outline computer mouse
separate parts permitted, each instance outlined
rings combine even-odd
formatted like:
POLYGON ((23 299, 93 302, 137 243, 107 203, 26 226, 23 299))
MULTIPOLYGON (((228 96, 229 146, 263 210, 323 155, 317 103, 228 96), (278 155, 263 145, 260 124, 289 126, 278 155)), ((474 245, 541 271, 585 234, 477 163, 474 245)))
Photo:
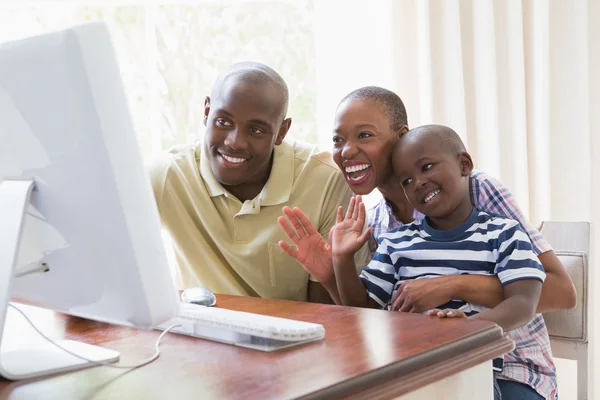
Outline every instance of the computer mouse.
POLYGON ((194 304, 199 305, 210 307, 214 306, 216 303, 216 297, 213 292, 209 289, 201 286, 192 287, 185 289, 181 295, 181 300, 186 303, 194 304))

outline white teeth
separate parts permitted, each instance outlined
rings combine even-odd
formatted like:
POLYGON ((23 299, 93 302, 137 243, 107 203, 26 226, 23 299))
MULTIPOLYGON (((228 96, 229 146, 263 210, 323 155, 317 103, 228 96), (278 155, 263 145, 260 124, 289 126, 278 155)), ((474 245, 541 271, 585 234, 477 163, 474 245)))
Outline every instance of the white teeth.
POLYGON ((360 171, 366 169, 370 167, 370 165, 368 164, 363 164, 361 165, 355 165, 350 167, 346 167, 345 170, 348 173, 360 171))
POLYGON ((247 160, 243 158, 230 157, 223 154, 221 154, 223 158, 229 162, 234 163, 241 163, 247 160))
POLYGON ((440 190, 436 190, 428 195, 424 200, 425 203, 428 203, 435 197, 440 193, 440 190))
POLYGON ((367 174, 362 174, 364 175, 361 175, 357 177, 353 178, 353 177, 348 176, 348 179, 352 181, 357 181, 362 179, 367 174))

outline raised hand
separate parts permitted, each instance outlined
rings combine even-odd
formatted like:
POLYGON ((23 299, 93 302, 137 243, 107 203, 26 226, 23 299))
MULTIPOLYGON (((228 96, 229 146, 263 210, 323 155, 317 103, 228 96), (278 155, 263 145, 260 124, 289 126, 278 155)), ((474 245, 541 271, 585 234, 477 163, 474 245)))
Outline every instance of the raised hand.
POLYGON ((360 195, 357 195, 351 199, 345 218, 342 218, 342 208, 338 207, 337 218, 331 238, 332 251, 334 256, 347 257, 352 256, 365 244, 369 237, 371 228, 362 232, 365 222, 366 211, 360 195))
MULTIPOLYGON (((298 261, 303 267, 310 274, 321 283, 327 282, 334 278, 334 272, 333 268, 331 246, 325 241, 306 215, 298 208, 292 209, 288 207, 284 207, 283 212, 289 221, 283 217, 279 217, 278 221, 289 239, 295 244, 296 248, 291 247, 284 241, 279 241, 279 246, 290 256, 298 261)), ((331 242, 331 233, 330 231, 329 236, 331 242)))

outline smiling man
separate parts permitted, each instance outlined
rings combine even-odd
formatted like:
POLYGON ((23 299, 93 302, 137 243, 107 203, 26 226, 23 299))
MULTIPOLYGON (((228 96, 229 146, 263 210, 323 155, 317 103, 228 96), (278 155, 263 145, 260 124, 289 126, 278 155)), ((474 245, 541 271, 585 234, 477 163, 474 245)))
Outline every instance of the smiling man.
MULTIPOLYGON (((293 120, 287 117, 288 97, 287 85, 275 71, 263 64, 245 62, 231 66, 218 77, 204 107, 204 122, 206 129, 204 140, 186 146, 178 146, 163 154, 151 163, 150 174, 155 196, 163 225, 173 240, 177 263, 176 276, 180 290, 201 284, 219 293, 309 301, 330 302, 329 294, 277 245, 286 235, 276 222, 283 206, 300 207, 325 239, 335 222, 337 206, 347 207, 352 194, 342 174, 333 162, 329 153, 319 151, 316 146, 284 140, 293 120)), ((366 247, 357 257, 357 267, 362 268, 369 260, 366 247)))

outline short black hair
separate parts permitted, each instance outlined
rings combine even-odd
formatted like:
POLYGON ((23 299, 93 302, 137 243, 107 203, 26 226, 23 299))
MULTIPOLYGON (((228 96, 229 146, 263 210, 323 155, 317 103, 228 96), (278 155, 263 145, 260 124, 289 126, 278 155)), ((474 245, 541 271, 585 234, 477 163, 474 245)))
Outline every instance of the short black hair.
POLYGON ((280 75, 274 70, 268 66, 259 62, 243 61, 232 65, 220 73, 213 86, 210 98, 214 97, 216 92, 220 90, 221 86, 226 80, 231 79, 257 84, 262 84, 268 82, 272 83, 280 90, 284 100, 283 109, 284 118, 287 114, 289 99, 289 93, 288 86, 280 75))
POLYGON ((456 155, 466 152, 466 148, 460 136, 451 128, 443 125, 430 124, 417 127, 410 130, 400 138, 400 142, 424 135, 432 135, 440 142, 443 150, 456 155))
POLYGON ((359 99, 370 101, 383 109, 390 123, 390 128, 394 131, 398 130, 403 126, 408 124, 406 109, 402 100, 397 94, 387 89, 375 86, 366 86, 353 91, 344 97, 340 103, 340 105, 345 102, 350 100, 359 99))

